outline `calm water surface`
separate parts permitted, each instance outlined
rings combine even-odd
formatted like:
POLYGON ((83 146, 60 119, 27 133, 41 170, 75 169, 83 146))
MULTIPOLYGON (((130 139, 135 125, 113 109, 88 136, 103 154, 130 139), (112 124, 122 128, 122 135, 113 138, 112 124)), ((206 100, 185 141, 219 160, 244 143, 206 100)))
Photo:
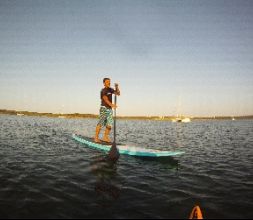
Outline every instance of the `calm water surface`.
POLYGON ((192 208, 196 204, 201 206, 204 218, 253 218, 253 121, 195 121, 185 124, 162 121, 130 121, 120 120, 117 124, 119 142, 131 145, 145 146, 149 148, 168 150, 182 150, 186 152, 183 156, 161 159, 144 159, 122 155, 117 164, 113 165, 106 161, 104 153, 94 150, 74 141, 71 137, 72 133, 80 133, 93 136, 97 120, 89 119, 69 119, 0 115, 0 218, 188 218, 192 208))

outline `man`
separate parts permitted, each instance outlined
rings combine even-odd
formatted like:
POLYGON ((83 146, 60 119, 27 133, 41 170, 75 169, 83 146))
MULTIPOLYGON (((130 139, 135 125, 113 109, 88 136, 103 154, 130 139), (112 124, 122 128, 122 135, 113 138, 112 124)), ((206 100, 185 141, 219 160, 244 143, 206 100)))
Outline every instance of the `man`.
POLYGON ((116 105, 112 103, 112 94, 118 95, 119 96, 120 95, 120 91, 118 86, 119 85, 115 83, 115 89, 111 88, 110 85, 110 78, 105 78, 103 79, 104 87, 101 91, 100 95, 101 99, 101 105, 100 110, 99 121, 96 127, 96 131, 94 139, 95 142, 100 143, 102 142, 99 139, 99 135, 101 128, 105 126, 106 128, 104 134, 103 141, 108 142, 108 143, 111 142, 109 136, 113 123, 113 113, 112 108, 116 109, 117 107, 116 105))

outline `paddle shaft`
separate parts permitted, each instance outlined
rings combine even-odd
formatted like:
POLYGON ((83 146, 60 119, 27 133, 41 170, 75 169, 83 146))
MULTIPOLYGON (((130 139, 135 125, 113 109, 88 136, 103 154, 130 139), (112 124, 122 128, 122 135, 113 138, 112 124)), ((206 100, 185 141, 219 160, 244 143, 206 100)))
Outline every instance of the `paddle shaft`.
MULTIPOLYGON (((114 163, 116 163, 120 156, 119 152, 116 146, 116 108, 114 108, 114 140, 110 149, 108 156, 109 160, 113 162, 114 163)), ((114 103, 116 106, 117 102, 117 97, 116 99, 117 94, 115 94, 114 99, 114 103)))
MULTIPOLYGON (((116 107, 114 110, 114 143, 116 143, 116 107)), ((114 103, 116 106, 117 102, 117 96, 115 93, 114 99, 114 103)))

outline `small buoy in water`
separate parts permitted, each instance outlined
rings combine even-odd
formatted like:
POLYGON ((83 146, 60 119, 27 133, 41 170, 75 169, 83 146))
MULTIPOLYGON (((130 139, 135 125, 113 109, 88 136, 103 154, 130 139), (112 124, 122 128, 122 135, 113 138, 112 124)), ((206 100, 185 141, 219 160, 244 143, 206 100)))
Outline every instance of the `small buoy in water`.
POLYGON ((203 219, 202 213, 200 207, 196 205, 192 210, 192 211, 190 215, 189 219, 203 219))

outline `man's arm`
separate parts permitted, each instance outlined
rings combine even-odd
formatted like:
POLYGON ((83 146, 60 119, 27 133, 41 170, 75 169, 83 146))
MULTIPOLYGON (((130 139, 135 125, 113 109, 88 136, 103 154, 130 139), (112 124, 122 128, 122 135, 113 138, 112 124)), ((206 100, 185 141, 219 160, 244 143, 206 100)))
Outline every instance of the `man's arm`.
POLYGON ((102 97, 106 104, 113 108, 117 108, 118 107, 114 104, 113 104, 109 101, 107 96, 105 95, 102 97))

